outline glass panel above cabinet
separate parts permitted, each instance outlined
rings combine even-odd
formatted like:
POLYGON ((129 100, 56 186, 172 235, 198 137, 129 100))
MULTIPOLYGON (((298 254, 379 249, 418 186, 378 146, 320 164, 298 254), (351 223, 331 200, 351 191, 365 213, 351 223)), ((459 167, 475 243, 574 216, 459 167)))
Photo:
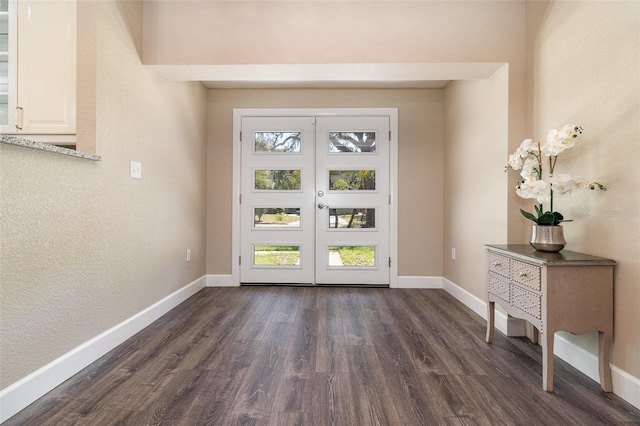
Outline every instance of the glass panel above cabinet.
POLYGON ((8 96, 5 94, 0 94, 0 124, 8 124, 8 96))
POLYGON ((0 0, 0 126, 8 126, 9 95, 9 69, 8 65, 9 55, 9 9, 8 0, 0 0))

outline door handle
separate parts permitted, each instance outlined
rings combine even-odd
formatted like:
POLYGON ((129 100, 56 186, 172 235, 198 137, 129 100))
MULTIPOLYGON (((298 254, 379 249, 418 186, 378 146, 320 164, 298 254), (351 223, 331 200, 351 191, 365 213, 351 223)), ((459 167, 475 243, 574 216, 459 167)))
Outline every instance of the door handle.
POLYGON ((329 208, 329 206, 324 204, 325 203, 320 203, 317 205, 319 209, 329 208))

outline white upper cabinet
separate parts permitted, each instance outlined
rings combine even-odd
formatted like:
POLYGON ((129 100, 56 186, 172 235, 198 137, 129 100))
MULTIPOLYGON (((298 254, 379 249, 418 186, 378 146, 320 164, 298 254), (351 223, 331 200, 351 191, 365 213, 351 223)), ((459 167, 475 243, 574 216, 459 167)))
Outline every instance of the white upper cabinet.
MULTIPOLYGON (((27 0, 0 0, 3 6, 7 3, 7 35, 0 35, 7 38, 7 48, 4 52, 5 41, 0 44, 0 56, 4 54, 5 62, 0 69, 0 96, 6 96, 6 101, 2 103, 4 98, 0 98, 0 132, 10 134, 17 134, 36 140, 47 141, 46 135, 69 135, 68 142, 75 140, 76 126, 76 33, 77 5, 75 1, 27 0), (5 81, 7 91, 2 93, 5 81)), ((65 142, 65 136, 59 136, 51 141, 65 142)))
POLYGON ((0 0, 0 133, 7 133, 12 129, 14 133, 16 128, 10 129, 9 124, 13 125, 13 120, 12 115, 15 110, 15 99, 16 83, 15 72, 16 60, 15 62, 17 44, 16 33, 17 15, 15 11, 16 2, 7 0, 0 0))

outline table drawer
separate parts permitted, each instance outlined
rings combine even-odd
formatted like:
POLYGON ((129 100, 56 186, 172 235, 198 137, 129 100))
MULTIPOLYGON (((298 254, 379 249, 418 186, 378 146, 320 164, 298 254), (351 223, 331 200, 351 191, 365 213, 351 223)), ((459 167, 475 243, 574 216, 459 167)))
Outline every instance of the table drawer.
POLYGON ((509 257, 501 255, 491 251, 488 251, 487 259, 488 263, 488 270, 508 278, 510 269, 509 267, 510 263, 509 257))
POLYGON ((510 304, 510 296, 509 283, 508 279, 497 274, 489 271, 487 282, 487 292, 501 299, 510 304))
POLYGON ((541 276, 540 267, 538 266, 512 259, 510 266, 510 276, 511 280, 536 291, 541 291, 541 276))
POLYGON ((511 285, 511 305, 516 308, 536 318, 541 319, 541 295, 516 285, 511 285))

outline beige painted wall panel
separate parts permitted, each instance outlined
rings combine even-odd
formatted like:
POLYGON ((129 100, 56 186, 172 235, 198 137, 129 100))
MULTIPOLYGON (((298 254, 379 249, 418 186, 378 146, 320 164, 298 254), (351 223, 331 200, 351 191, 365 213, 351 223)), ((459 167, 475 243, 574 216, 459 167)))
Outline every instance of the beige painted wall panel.
POLYGON ((231 274, 232 173, 232 113, 234 108, 354 108, 397 107, 399 123, 399 189, 398 193, 399 213, 399 274, 405 276, 442 276, 442 227, 443 119, 442 90, 422 89, 418 90, 394 89, 366 90, 350 89, 228 90, 209 91, 208 211, 207 230, 207 274, 231 274))
POLYGON ((2 245, 0 256, 0 388, 4 388, 205 274, 206 122, 206 90, 200 83, 169 83, 162 81, 143 68, 116 4, 109 2, 97 2, 97 73, 97 152, 104 157, 101 163, 0 144, 0 238, 2 245), (142 180, 132 179, 128 176, 129 160, 142 161, 142 180), (185 248, 192 248, 192 262, 185 262, 185 248))
POLYGON ((516 51, 522 48, 521 39, 513 35, 522 32, 524 16, 524 2, 516 1, 457 1, 453 2, 437 1, 418 2, 414 1, 374 2, 350 1, 268 1, 219 2, 215 1, 145 1, 144 52, 144 64, 279 64, 433 62, 478 62, 505 61, 516 51), (174 30, 176 22, 190 22, 178 31, 174 30))
MULTIPOLYGON (((615 259, 618 263, 615 273, 615 333, 613 364, 640 378, 640 310, 640 282, 640 178, 640 145, 638 141, 640 130, 640 2, 564 2, 534 3, 529 6, 531 15, 537 17, 532 33, 534 137, 544 139, 549 129, 572 123, 583 125, 585 131, 574 147, 559 157, 556 171, 600 179, 609 189, 603 193, 576 193, 555 199, 555 208, 573 221, 564 225, 567 249, 615 259)), ((596 334, 584 336, 565 336, 595 354, 596 334)))
POLYGON ((481 299, 486 299, 486 262, 484 244, 490 243, 499 244, 507 242, 507 177, 503 171, 507 152, 508 128, 508 71, 506 67, 487 80, 452 82, 445 89, 445 121, 444 224, 444 277, 457 284, 481 299), (456 248, 456 260, 451 257, 451 249, 456 248))

